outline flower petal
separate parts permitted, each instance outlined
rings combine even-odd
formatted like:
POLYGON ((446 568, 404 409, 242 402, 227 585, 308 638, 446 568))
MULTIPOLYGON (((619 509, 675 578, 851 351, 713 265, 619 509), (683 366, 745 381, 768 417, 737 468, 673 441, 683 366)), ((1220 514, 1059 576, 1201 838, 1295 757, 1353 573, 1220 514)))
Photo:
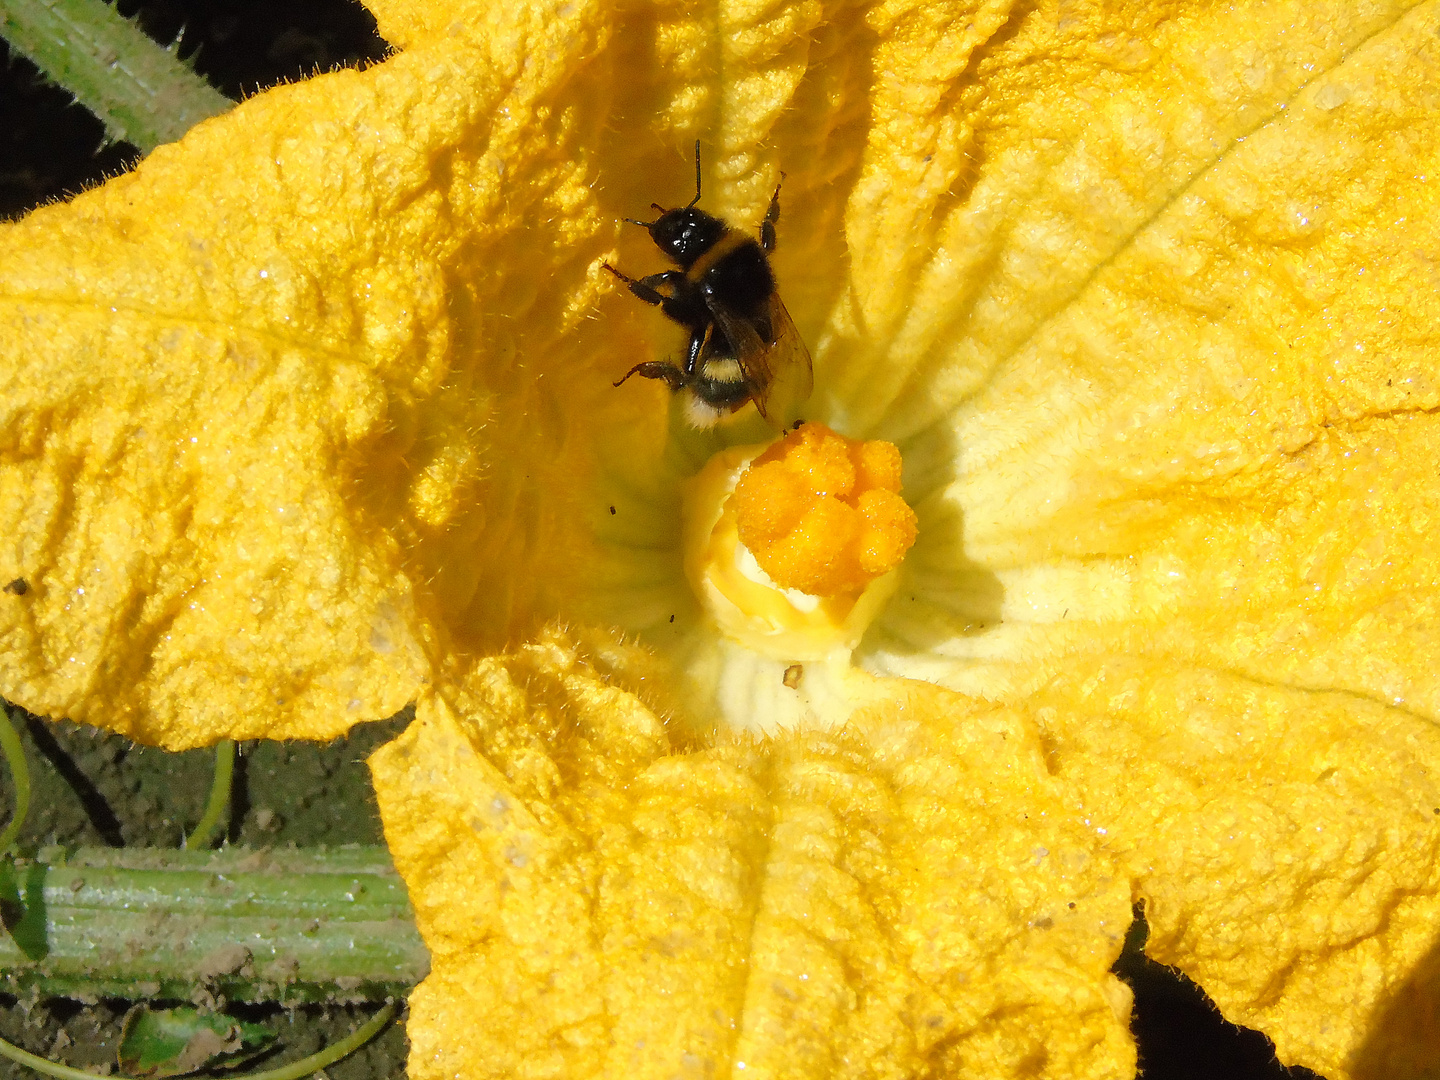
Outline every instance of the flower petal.
MULTIPOLYGON (((530 121, 595 48, 605 20, 590 7, 556 19, 526 7, 500 27, 408 53, 363 74, 342 72, 268 93, 150 156, 136 173, 0 231, 0 337, 5 353, 0 456, 0 576, 31 586, 0 605, 2 691, 35 711, 68 715, 178 748, 226 736, 332 736, 356 720, 397 710, 426 682, 444 618, 464 609, 488 572, 511 586, 484 591, 483 615, 517 607, 515 575, 528 535, 564 506, 524 511, 534 486, 514 484, 526 467, 541 481, 584 473, 548 457, 487 479, 486 468, 553 414, 543 372, 516 371, 515 352, 543 355, 582 319, 595 297, 600 222, 584 188, 584 169, 530 121), (524 381, 526 404, 497 409, 495 395, 524 381), (487 522, 504 522, 480 559, 474 541, 487 522), (478 352, 491 365, 479 381, 465 360, 478 352), (497 56, 534 56, 521 73, 497 56)), ((611 411, 624 404, 601 379, 569 401, 578 410, 603 389, 611 411)), ((603 113, 560 121, 591 130, 603 113)))
MULTIPOLYGON (((1238 54, 1187 56, 1159 34, 1142 72, 1202 70, 1159 117, 1192 125, 1163 133, 1111 99, 1066 153, 1075 178, 1098 147, 1130 145, 1144 200, 1117 203, 1084 186, 1099 215, 1069 213, 1071 229, 1129 206, 1104 258, 1068 278, 1043 205, 1020 211, 1016 244, 1048 252, 1058 276, 1026 278, 1036 288, 1069 290, 1065 305, 979 367, 967 401, 902 444, 916 484, 922 534, 896 598, 862 651, 874 671, 931 678, 957 689, 1035 709, 1058 775, 1074 779, 1130 864, 1155 920, 1151 952, 1193 975, 1233 1020, 1262 1027, 1285 1059, 1339 1077, 1354 1074, 1413 1075, 1435 1044, 1419 1030, 1389 1041, 1375 1020, 1411 981, 1432 948, 1438 906, 1433 724, 1440 713, 1440 565, 1430 540, 1440 513, 1440 438, 1432 373, 1440 315, 1432 253, 1440 247, 1440 212, 1427 187, 1440 139, 1432 89, 1440 72, 1436 7, 1372 10, 1356 23, 1254 9, 1238 54), (1244 130, 1202 125, 1183 102, 1230 85, 1244 130), (1190 166, 1159 181, 1188 152, 1190 166)), ((885 422, 914 423, 966 364, 957 358, 900 395, 885 422)), ((954 356, 978 347, 964 326, 948 342, 954 356)))
POLYGON ((1179 669, 1166 661, 1108 660, 1080 663, 1029 701, 1060 778, 1073 782, 1109 836, 1110 850, 1134 876, 1152 929, 1146 952, 1196 979, 1231 1021, 1259 1028, 1274 1040, 1281 1061, 1306 1065, 1325 1076, 1425 1076, 1440 1053, 1436 1030, 1384 1014, 1403 995, 1411 1020, 1434 1011, 1438 987, 1427 979, 1405 988, 1434 952, 1440 911, 1440 733, 1430 721, 1340 692, 1301 692, 1223 670, 1179 669))
POLYGON ((1037 744, 1014 714, 919 685, 889 687, 844 733, 791 735, 767 745, 736 742, 686 750, 647 707, 604 675, 623 651, 599 638, 592 653, 555 631, 516 653, 477 663, 454 694, 423 699, 414 726, 371 759, 387 831, 434 960, 434 972, 413 997, 414 1076, 707 1076, 745 1067, 747 1075, 803 1077, 940 1074, 1129 1076, 1135 1065, 1127 1028, 1128 992, 1108 973, 1129 922, 1129 887, 1094 850, 1094 833, 1044 771, 1037 744))

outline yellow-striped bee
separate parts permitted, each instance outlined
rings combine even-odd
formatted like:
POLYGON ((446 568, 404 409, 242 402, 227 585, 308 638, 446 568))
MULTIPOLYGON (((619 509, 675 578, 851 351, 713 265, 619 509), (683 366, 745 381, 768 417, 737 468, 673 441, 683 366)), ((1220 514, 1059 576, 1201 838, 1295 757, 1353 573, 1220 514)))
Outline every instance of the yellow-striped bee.
POLYGON ((690 339, 683 366, 672 361, 647 361, 636 365, 614 384, 618 387, 633 375, 664 381, 672 391, 686 391, 686 417, 697 427, 709 427, 753 400, 763 417, 784 426, 796 406, 810 395, 813 380, 811 358, 779 296, 767 255, 774 249, 779 208, 777 186, 756 240, 695 207, 700 197, 700 143, 696 143, 696 195, 686 207, 670 209, 651 203, 660 214, 653 222, 624 219, 647 228, 654 242, 680 269, 633 279, 605 263, 605 268, 629 285, 630 291, 690 331, 690 339))

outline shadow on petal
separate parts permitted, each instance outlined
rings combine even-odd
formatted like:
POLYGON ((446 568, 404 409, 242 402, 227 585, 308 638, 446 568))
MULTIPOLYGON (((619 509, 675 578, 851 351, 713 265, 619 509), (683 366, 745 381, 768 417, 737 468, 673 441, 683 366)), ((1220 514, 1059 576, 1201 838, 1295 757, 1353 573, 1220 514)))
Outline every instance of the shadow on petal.
POLYGON ((1368 1035, 1350 1063, 1350 1073, 1356 1080, 1417 1078, 1435 1076, 1440 1068, 1440 936, 1436 936, 1428 952, 1404 982, 1375 1010, 1368 1035))

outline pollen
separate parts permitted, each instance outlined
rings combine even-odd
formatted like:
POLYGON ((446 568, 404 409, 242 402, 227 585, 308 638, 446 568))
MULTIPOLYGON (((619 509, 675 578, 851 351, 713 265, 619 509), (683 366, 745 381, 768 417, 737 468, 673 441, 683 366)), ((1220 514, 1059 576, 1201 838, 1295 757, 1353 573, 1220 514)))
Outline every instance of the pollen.
POLYGON ((819 423, 809 423, 768 446, 733 447, 716 454, 686 486, 684 517, 684 571, 704 609, 725 637, 760 655, 785 663, 823 659, 848 667, 848 656, 897 587, 899 566, 917 536, 917 517, 900 496, 901 462, 898 449, 889 443, 848 440, 819 423))
POLYGON ((898 566, 917 537, 917 517, 900 496, 901 458, 898 449, 889 442, 849 440, 819 423, 808 423, 759 454, 738 481, 732 499, 739 538, 768 576, 780 587, 819 597, 859 593, 875 580, 898 566))

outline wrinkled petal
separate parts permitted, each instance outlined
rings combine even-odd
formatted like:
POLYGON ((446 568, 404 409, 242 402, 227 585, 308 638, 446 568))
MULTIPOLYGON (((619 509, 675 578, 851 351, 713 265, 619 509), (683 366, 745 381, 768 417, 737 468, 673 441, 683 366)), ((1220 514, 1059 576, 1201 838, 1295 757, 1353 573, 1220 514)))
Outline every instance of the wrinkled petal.
POLYGON ((1146 901, 1150 956, 1182 969, 1204 987, 1230 1020, 1266 1031, 1283 1061, 1304 1063, 1325 1076, 1424 1076, 1440 1058, 1440 1033, 1422 1018, 1434 1014, 1440 991, 1432 969, 1440 911, 1440 733, 1430 721, 1340 692, 1302 693, 1228 672, 1133 660, 1085 662, 1029 700, 1057 775, 1069 781, 1110 837, 1109 852, 1126 867, 1146 901))
MULTIPOLYGON (((1314 21, 1308 38, 1288 19, 1249 25, 1250 54, 1209 59, 1192 95, 1220 83, 1266 92, 1269 103, 1243 139, 1194 148, 1195 174, 1137 206, 1122 241, 1073 285, 1067 304, 985 372, 985 383, 950 415, 901 444, 908 458, 962 463, 919 501, 922 544, 959 533, 972 566, 969 587, 954 588, 944 555, 921 552, 871 640, 873 666, 1036 708, 1059 774, 1074 778, 1129 860, 1154 922, 1151 953, 1194 976, 1230 1016, 1274 1037, 1282 1058, 1334 1075, 1404 1075, 1401 1058, 1434 1059, 1433 1035, 1405 1048, 1386 1047, 1375 1018, 1433 947, 1440 907, 1433 770, 1440 666, 1440 567, 1431 540, 1440 512, 1440 436, 1432 375, 1440 313, 1431 251, 1440 250, 1440 212, 1418 172, 1440 143, 1435 108, 1437 13, 1428 6, 1380 26, 1363 21, 1341 38, 1334 23, 1314 21)), ((1129 115, 1110 130, 1140 152, 1128 179, 1187 145, 1129 115)), ((1079 177, 1109 127, 1102 118, 1052 169, 1079 177)), ((1028 205, 1012 228, 1038 245, 1044 234, 1023 221, 1046 211, 1028 205)))
MULTIPOLYGON (((484 471, 531 401, 499 407, 496 394, 523 381, 543 403, 553 382, 515 362, 516 355, 548 355, 591 305, 599 219, 586 198, 584 169, 531 125, 532 115, 597 47, 601 19, 515 13, 534 47, 522 73, 482 35, 454 34, 444 49, 416 50, 362 75, 346 71, 268 93, 152 155, 136 173, 0 231, 0 336, 6 350, 0 477, 0 575, 31 587, 0 607, 6 695, 37 711, 87 720, 176 748, 229 736, 327 736, 405 705, 428 679, 445 617, 475 593, 479 573, 508 573, 525 529, 544 529, 564 507, 539 507, 504 474, 485 484, 484 471), (480 356, 491 363, 484 381, 468 365, 480 356), (476 557, 476 539, 488 521, 497 523, 476 557)), ((502 609, 525 600, 515 580, 486 599, 502 609)), ((572 396, 579 408, 609 385, 591 380, 572 396)))
POLYGON ((777 1077, 956 1075, 1126 1076, 1133 1073, 1128 990, 1108 973, 1129 922, 1130 886, 1093 847, 1094 830, 1046 773, 1038 743, 1016 714, 920 684, 892 688, 843 731, 687 750, 641 700, 604 677, 606 660, 624 651, 600 642, 594 663, 563 634, 551 634, 515 654, 483 661, 421 704, 415 724, 370 762, 398 867, 411 887, 422 932, 435 950, 435 972, 411 1000, 415 1076, 532 1077, 759 1075, 777 1077))

